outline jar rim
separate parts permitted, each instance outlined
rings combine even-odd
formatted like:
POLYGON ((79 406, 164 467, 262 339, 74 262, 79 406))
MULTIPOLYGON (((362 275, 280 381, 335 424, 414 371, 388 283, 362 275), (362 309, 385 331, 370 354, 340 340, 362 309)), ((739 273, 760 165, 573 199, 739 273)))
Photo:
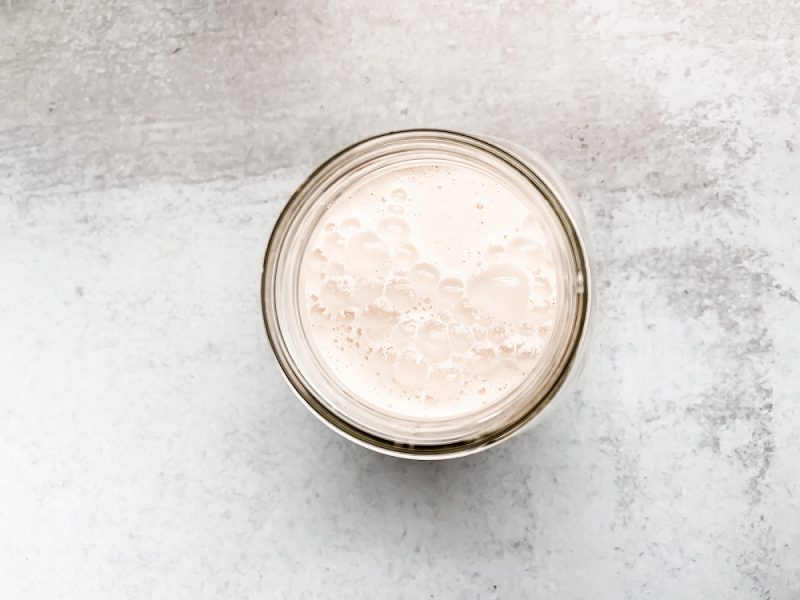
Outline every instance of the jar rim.
POLYGON ((363 139, 341 150, 323 162, 301 183, 278 215, 266 248, 261 279, 262 315, 268 339, 283 376, 297 396, 321 421, 350 440, 382 453, 409 458, 434 459, 461 456, 491 447, 521 430, 546 408, 572 374, 586 340, 592 297, 592 279, 586 241, 566 198, 566 189, 555 190, 559 183, 554 171, 542 161, 532 164, 531 157, 520 156, 481 137, 443 129, 409 129, 380 134, 363 139), (324 179, 360 150, 389 147, 416 137, 464 145, 489 155, 512 168, 544 198, 557 217, 570 246, 582 290, 577 295, 576 313, 566 351, 560 358, 557 371, 537 398, 531 398, 529 406, 513 420, 498 428, 469 439, 433 444, 415 444, 394 440, 367 430, 341 416, 313 393, 294 363, 281 331, 276 305, 277 266, 281 249, 300 206, 324 179))

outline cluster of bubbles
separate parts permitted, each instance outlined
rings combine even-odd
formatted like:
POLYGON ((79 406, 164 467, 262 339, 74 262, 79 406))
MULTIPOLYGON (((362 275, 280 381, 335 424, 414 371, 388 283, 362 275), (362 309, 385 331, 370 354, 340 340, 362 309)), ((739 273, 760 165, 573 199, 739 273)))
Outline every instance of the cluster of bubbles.
POLYGON ((406 193, 401 189, 393 190, 387 216, 367 229, 354 217, 325 225, 318 244, 307 257, 308 295, 312 325, 333 331, 339 348, 359 355, 378 375, 390 377, 408 390, 424 387, 434 398, 456 396, 465 382, 483 378, 494 369, 504 366, 526 372, 533 368, 550 335, 556 300, 550 254, 543 235, 533 217, 528 217, 512 239, 485 247, 477 272, 465 280, 442 272, 434 263, 423 259, 411 239, 412 229, 404 217, 406 193))

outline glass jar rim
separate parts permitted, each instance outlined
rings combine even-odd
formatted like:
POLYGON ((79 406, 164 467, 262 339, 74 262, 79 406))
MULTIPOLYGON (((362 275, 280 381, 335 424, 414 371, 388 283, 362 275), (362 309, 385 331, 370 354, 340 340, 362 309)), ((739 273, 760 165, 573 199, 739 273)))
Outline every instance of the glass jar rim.
POLYGON ((556 190, 560 182, 554 172, 545 163, 532 165, 530 159, 477 136, 440 129, 410 129, 372 136, 346 147, 321 164, 297 189, 278 216, 266 249, 261 285, 262 312, 268 339, 283 375, 295 393, 316 416, 339 433, 360 444, 388 454, 417 458, 442 458, 468 454, 496 444, 520 430, 542 411, 563 386, 572 371, 585 340, 591 301, 590 265, 586 244, 565 195, 566 189, 556 190), (443 443, 421 444, 402 441, 371 431, 336 411, 321 398, 317 397, 294 360, 283 335, 277 309, 276 289, 279 260, 291 229, 303 204, 323 192, 337 180, 337 170, 341 170, 361 152, 397 152, 397 146, 423 140, 464 146, 492 157, 510 167, 540 194, 557 217, 570 248, 570 255, 574 260, 579 289, 576 295, 575 317, 565 351, 559 358, 554 372, 536 398, 525 399, 524 409, 510 421, 480 435, 443 443))

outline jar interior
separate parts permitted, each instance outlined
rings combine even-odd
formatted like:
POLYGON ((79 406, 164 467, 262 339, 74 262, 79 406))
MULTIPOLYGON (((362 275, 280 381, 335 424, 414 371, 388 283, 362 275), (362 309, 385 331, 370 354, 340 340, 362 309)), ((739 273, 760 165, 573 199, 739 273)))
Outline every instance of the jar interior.
POLYGON ((458 136, 417 132, 373 139, 344 151, 316 171, 293 197, 276 226, 268 253, 268 265, 273 267, 271 274, 265 278, 265 297, 269 298, 267 320, 274 326, 271 337, 284 370, 291 374, 290 381, 305 399, 311 398, 354 430, 396 444, 417 447, 457 444, 489 437, 504 429, 526 420, 550 395, 563 374, 579 337, 583 317, 584 271, 569 219, 556 198, 543 182, 532 179, 519 162, 493 146, 458 136), (465 411, 420 419, 387 409, 374 399, 357 392, 321 355, 313 340, 302 265, 311 237, 324 223, 327 215, 346 191, 391 173, 431 165, 451 165, 473 170, 500 183, 524 203, 546 230, 556 269, 555 289, 559 301, 550 336, 537 362, 522 380, 488 404, 465 411))

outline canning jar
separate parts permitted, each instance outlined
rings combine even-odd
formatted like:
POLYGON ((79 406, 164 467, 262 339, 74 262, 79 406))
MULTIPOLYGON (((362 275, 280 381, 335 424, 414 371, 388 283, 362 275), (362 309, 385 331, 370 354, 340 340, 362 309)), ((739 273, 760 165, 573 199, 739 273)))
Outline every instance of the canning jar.
POLYGON ((560 177, 540 158, 524 148, 497 138, 439 130, 420 129, 386 133, 357 142, 328 159, 302 183, 279 215, 267 247, 262 278, 262 308, 268 338, 282 372, 294 392, 319 419, 350 440, 383 453, 415 459, 440 459, 466 455, 496 445, 533 422, 577 374, 587 339, 593 295, 589 252, 582 214, 560 177))

